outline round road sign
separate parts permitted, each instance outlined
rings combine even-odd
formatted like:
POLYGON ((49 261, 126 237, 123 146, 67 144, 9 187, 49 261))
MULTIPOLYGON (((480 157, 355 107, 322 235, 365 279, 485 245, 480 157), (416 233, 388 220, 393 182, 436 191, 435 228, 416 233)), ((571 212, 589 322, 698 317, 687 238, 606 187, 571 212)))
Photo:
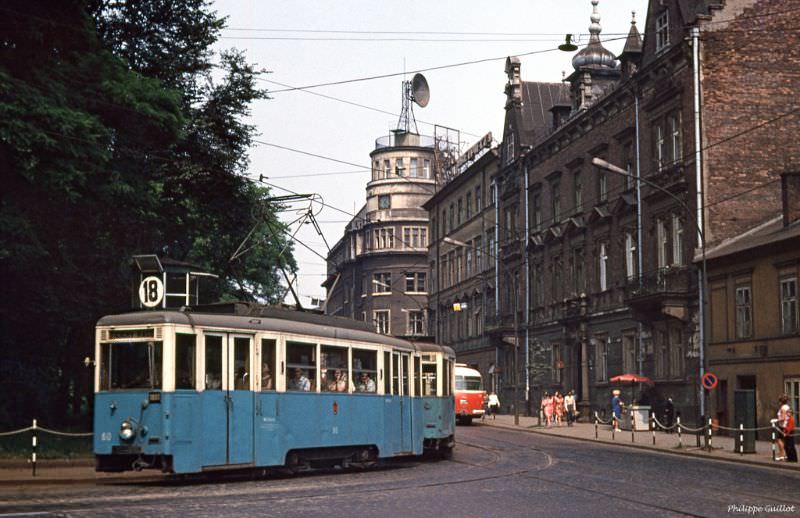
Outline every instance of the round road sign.
POLYGON ((716 387, 718 383, 718 377, 714 374, 709 372, 703 375, 702 381, 703 387, 708 390, 712 390, 716 387))

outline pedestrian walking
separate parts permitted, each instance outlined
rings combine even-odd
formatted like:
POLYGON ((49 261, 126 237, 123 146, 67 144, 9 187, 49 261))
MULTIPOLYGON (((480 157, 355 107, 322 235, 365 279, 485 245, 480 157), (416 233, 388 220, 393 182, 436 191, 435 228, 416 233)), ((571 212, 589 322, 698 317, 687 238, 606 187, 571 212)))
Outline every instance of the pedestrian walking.
POLYGON ((542 401, 542 410, 545 417, 546 426, 550 426, 552 424, 553 416, 553 400, 549 393, 545 392, 542 401))
POLYGON ((576 400, 574 391, 570 390, 564 399, 564 404, 566 412, 568 426, 572 426, 576 418, 577 409, 576 406, 576 400))
POLYGON ((786 425, 783 434, 784 450, 787 463, 788 462, 798 462, 797 454, 793 432, 795 428, 795 421, 791 407, 786 412, 786 425))
POLYGON ((565 412, 564 398, 561 394, 560 391, 556 391, 553 397, 553 407, 556 425, 560 427, 563 424, 565 412))
POLYGON ((612 396, 611 405, 612 411, 613 421, 612 425, 616 431, 620 431, 620 423, 621 419, 622 411, 624 407, 624 403, 620 397, 621 391, 615 388, 612 392, 612 396))
POLYGON ((675 411, 673 402, 671 397, 667 399, 664 409, 664 426, 667 433, 672 433, 672 429, 675 411))
POLYGON ((787 456, 785 448, 785 440, 786 430, 791 412, 791 408, 788 404, 789 399, 787 394, 783 394, 778 398, 779 408, 777 414, 777 419, 776 423, 777 429, 776 440, 777 452, 776 461, 780 461, 787 460, 787 456))
POLYGON ((498 411, 500 406, 500 402, 497 395, 494 391, 489 394, 488 398, 488 402, 489 412, 491 414, 492 420, 496 420, 496 415, 498 411))

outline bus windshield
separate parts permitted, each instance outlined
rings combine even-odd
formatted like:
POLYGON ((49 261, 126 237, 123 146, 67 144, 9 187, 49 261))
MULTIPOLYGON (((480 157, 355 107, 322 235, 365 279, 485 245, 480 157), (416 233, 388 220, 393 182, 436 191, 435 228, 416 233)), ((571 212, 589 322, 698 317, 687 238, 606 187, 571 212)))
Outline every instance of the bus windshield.
POLYGON ((477 376, 467 376, 457 375, 455 380, 456 386, 456 390, 483 390, 481 377, 477 376))
POLYGON ((136 342, 101 343, 100 374, 100 390, 145 389, 161 389, 162 349, 162 341, 152 341, 144 342, 138 341, 136 342))

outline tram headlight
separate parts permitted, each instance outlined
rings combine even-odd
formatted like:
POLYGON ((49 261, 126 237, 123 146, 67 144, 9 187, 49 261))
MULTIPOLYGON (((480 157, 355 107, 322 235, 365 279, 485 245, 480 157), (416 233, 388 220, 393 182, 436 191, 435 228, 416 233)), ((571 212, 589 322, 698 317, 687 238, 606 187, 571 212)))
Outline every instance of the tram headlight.
POLYGON ((121 423, 119 435, 122 440, 129 440, 133 438, 135 434, 134 428, 131 422, 126 420, 121 423))

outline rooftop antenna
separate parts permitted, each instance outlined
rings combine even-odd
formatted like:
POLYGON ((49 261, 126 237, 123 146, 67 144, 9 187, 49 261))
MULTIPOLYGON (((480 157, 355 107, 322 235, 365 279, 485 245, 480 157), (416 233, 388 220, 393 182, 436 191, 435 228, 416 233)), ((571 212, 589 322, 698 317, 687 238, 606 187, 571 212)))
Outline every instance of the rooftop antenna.
POLYGON ((430 89, 426 78, 421 74, 417 72, 410 81, 404 80, 402 88, 402 108, 398 124, 397 131, 409 133, 409 132, 418 133, 417 127, 413 111, 412 101, 423 108, 428 104, 430 97, 430 89))

